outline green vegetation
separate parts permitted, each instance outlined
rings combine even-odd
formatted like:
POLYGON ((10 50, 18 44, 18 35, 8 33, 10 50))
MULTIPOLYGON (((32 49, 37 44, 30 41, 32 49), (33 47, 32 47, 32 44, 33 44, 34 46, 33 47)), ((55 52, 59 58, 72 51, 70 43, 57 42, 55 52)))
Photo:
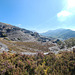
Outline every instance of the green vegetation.
POLYGON ((67 40, 65 40, 65 43, 67 47, 71 47, 75 46, 75 38, 71 38, 67 40))
POLYGON ((10 41, 9 38, 5 37, 4 38, 4 39, 10 41))
POLYGON ((49 55, 45 55, 42 53, 38 53, 38 54, 34 56, 24 55, 18 54, 14 54, 3 52, 4 53, 0 54, 0 75, 75 75, 75 53, 73 52, 63 52, 59 54, 56 55, 52 53, 47 54, 49 55))
POLYGON ((7 37, 7 34, 3 33, 2 32, 1 37, 7 37))
POLYGON ((58 41, 57 44, 59 45, 60 49, 63 49, 66 45, 66 48, 70 48, 74 46, 75 46, 75 38, 72 38, 68 39, 64 41, 58 41))

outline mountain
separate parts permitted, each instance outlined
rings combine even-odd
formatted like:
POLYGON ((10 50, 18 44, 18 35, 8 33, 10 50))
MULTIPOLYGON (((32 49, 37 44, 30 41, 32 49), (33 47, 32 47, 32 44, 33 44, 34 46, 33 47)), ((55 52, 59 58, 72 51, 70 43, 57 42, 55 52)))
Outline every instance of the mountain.
POLYGON ((28 54, 29 56, 30 52, 32 54, 36 54, 34 53, 38 51, 42 52, 46 52, 50 51, 49 47, 55 46, 55 43, 60 40, 52 38, 50 38, 39 35, 37 32, 35 32, 21 28, 8 24, 0 22, 0 52, 4 52, 2 51, 8 52, 8 51, 12 53, 18 53, 16 52, 23 54, 28 54))
POLYGON ((43 41, 41 42, 51 41, 52 38, 49 38, 41 36, 36 32, 35 32, 21 28, 8 24, 0 22, 0 37, 6 38, 6 39, 14 41, 43 41))
POLYGON ((75 31, 73 31, 69 29, 58 29, 54 30, 50 30, 47 32, 41 34, 41 35, 49 37, 58 38, 63 40, 68 39, 74 37, 75 37, 75 31))

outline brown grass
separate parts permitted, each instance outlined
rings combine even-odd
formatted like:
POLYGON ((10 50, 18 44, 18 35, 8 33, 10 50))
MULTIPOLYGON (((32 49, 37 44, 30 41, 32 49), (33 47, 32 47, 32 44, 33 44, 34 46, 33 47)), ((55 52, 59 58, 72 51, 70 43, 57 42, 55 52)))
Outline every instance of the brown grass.
POLYGON ((35 52, 39 51, 44 52, 48 52, 49 51, 49 47, 51 47, 55 45, 53 44, 46 43, 34 42, 23 42, 9 41, 2 38, 0 38, 0 41, 8 46, 9 50, 11 51, 12 50, 18 52, 29 52, 27 51, 31 52, 35 52))

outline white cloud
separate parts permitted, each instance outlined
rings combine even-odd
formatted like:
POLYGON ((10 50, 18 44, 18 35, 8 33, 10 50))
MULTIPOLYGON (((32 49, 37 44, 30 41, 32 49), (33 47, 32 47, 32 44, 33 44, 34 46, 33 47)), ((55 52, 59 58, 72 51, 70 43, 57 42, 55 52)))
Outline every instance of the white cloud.
POLYGON ((14 24, 12 25, 18 26, 18 27, 22 25, 23 24, 14 24))
POLYGON ((17 24, 17 26, 23 25, 21 24, 17 24))
POLYGON ((59 17, 65 17, 71 15, 72 15, 72 13, 68 11, 64 10, 60 12, 56 15, 59 17))
POLYGON ((74 31, 75 31, 75 29, 70 29, 74 31))
POLYGON ((58 13, 57 14, 58 20, 60 21, 64 21, 73 15, 75 15, 75 0, 64 0, 66 3, 65 7, 58 13))

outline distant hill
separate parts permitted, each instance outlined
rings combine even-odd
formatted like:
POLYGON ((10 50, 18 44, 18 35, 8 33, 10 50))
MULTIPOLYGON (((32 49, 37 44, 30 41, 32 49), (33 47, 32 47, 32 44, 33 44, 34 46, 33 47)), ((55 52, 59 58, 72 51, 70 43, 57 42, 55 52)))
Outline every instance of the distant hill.
POLYGON ((63 40, 68 39, 74 37, 75 37, 75 31, 73 31, 69 29, 58 29, 54 30, 50 30, 47 32, 41 34, 41 35, 49 37, 58 38, 63 40))

